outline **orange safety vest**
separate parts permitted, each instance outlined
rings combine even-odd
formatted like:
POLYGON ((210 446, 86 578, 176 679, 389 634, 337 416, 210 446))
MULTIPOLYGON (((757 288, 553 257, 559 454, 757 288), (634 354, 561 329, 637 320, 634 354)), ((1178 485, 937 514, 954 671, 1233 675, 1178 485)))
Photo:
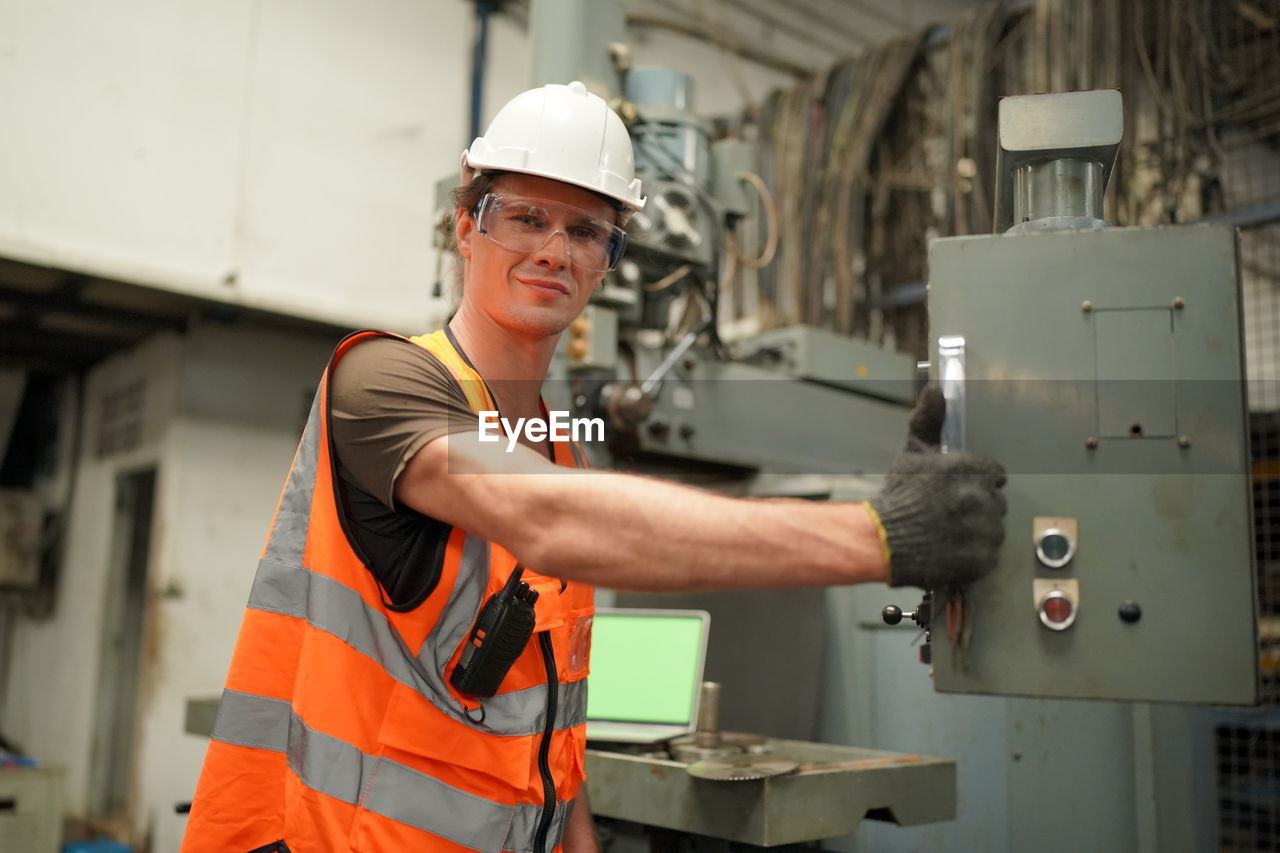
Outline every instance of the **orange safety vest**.
MULTIPOLYGON (((584 774, 586 683, 594 590, 527 571, 522 578, 537 590, 535 635, 492 698, 476 700, 457 693, 448 680, 484 602, 501 588, 517 562, 504 548, 455 528, 450 533, 439 584, 425 602, 404 613, 388 605, 373 574, 358 558, 345 534, 336 499, 327 391, 334 366, 351 347, 382 332, 358 332, 340 342, 325 372, 282 494, 251 592, 185 833, 183 853, 451 851, 535 851, 542 831, 548 853, 556 847, 584 774), (543 797, 548 784, 554 785, 554 797, 543 797)), ((474 411, 497 409, 481 378, 441 332, 410 339, 438 357, 459 381, 474 411)), ((581 466, 580 448, 552 443, 557 465, 581 466)))

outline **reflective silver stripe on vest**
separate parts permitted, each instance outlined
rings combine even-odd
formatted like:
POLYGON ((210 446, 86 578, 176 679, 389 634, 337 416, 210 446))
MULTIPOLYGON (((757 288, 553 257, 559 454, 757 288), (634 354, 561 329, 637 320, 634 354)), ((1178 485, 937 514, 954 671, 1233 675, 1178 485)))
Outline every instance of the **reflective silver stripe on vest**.
MULTIPOLYGON (((260 563, 247 607, 304 619, 312 626, 333 635, 380 665, 391 677, 415 690, 443 713, 487 733, 508 736, 538 735, 545 727, 547 696, 546 684, 500 694, 483 700, 485 715, 481 725, 468 718, 465 709, 450 695, 440 670, 414 656, 385 614, 365 603, 358 593, 326 575, 264 559, 260 563)), ((586 679, 560 685, 560 698, 555 729, 571 728, 585 723, 586 679)))
MULTIPOLYGON (((223 693, 212 736, 215 741, 285 753, 291 769, 308 788, 479 851, 531 851, 541 808, 535 804, 504 805, 458 789, 407 766, 383 757, 373 756, 340 739, 310 728, 285 701, 228 690, 223 693)), ((560 802, 552 825, 548 849, 556 845, 573 802, 560 802)))
POLYGON ((465 640, 480 610, 490 571, 490 549, 488 541, 466 534, 464 541, 462 558, 448 600, 419 653, 418 659, 424 668, 432 672, 442 673, 453 653, 465 640))
POLYGON ((318 390, 313 400, 308 419, 283 491, 265 551, 266 558, 301 566, 307 537, 316 473, 322 391, 318 390))
MULTIPOLYGON (((513 851, 513 853, 532 853, 537 829, 541 817, 542 807, 526 804, 522 804, 518 806, 511 830, 504 846, 504 851, 513 851), (520 844, 525 838, 528 843, 520 844)), ((575 801, 557 801, 548 837, 547 853, 559 844, 569 814, 575 801)))

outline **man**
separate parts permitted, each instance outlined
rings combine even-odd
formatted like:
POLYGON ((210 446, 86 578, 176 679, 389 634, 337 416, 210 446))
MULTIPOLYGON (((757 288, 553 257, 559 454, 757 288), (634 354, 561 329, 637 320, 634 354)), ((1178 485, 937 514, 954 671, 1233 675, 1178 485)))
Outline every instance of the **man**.
POLYGON ((514 450, 480 439, 478 412, 495 410, 507 419, 547 417, 538 394, 558 339, 623 252, 622 217, 643 205, 626 130, 604 102, 576 83, 532 90, 514 98, 464 154, 464 185, 455 193, 457 249, 463 260, 462 304, 446 330, 412 339, 361 332, 340 344, 327 371, 277 512, 251 596, 184 841, 186 851, 594 851, 583 776, 585 690, 593 585, 636 590, 759 588, 885 581, 931 588, 968 582, 990 568, 1002 538, 1003 470, 990 458, 937 452, 929 446, 941 426, 941 398, 931 394, 912 418, 912 436, 877 497, 864 504, 732 499, 637 476, 580 470, 575 448, 522 436, 514 450), (477 614, 505 588, 532 605, 532 634, 493 689, 470 692, 458 677, 500 629, 475 630, 477 614))

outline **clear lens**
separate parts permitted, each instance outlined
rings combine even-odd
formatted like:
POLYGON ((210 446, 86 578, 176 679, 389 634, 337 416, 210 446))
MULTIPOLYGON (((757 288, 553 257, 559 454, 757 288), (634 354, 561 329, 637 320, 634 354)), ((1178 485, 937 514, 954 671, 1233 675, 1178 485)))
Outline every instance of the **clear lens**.
POLYGON ((478 230, 499 245, 516 252, 535 252, 559 235, 563 235, 572 264, 581 269, 593 271, 611 270, 621 258, 626 244, 626 233, 614 224, 594 218, 578 208, 548 200, 490 194, 483 198, 476 212, 478 230))

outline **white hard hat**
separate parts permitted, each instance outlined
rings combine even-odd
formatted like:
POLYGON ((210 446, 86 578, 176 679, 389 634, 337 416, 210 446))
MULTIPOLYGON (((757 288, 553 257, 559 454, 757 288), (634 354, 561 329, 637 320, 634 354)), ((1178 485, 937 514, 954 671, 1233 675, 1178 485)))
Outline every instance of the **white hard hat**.
POLYGON ((544 177, 576 185, 613 199, 636 211, 644 205, 640 181, 635 177, 634 156, 629 135, 620 117, 598 96, 587 91, 583 83, 576 81, 567 85, 551 84, 523 92, 504 105, 486 129, 462 155, 463 169, 508 171, 544 177))

